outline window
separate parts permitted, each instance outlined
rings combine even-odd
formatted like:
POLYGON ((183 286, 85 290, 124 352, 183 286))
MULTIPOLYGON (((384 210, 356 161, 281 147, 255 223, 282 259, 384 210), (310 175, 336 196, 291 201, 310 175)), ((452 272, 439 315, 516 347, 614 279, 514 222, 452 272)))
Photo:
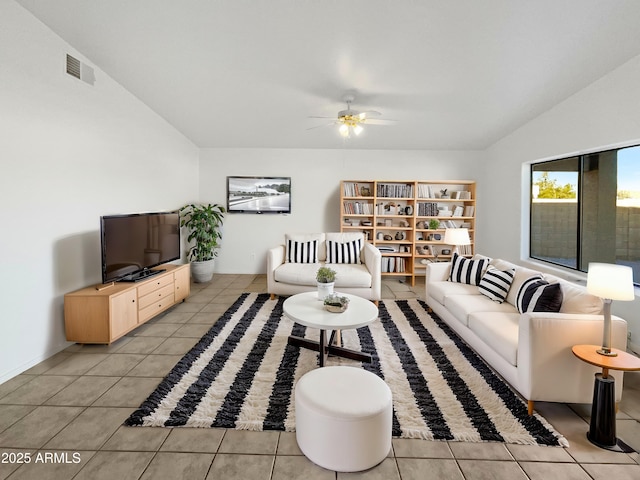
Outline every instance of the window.
POLYGON ((640 145, 533 164, 531 170, 530 257, 585 272, 590 262, 614 263, 632 266, 634 273, 634 283, 640 284, 640 145))

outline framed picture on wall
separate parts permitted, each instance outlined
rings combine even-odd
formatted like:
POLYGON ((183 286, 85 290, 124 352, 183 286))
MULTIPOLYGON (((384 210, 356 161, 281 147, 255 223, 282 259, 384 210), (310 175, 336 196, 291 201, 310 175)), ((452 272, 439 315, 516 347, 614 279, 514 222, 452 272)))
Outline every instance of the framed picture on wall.
POLYGON ((227 176, 227 212, 232 213, 259 214, 286 214, 291 213, 291 177, 234 176, 227 176))

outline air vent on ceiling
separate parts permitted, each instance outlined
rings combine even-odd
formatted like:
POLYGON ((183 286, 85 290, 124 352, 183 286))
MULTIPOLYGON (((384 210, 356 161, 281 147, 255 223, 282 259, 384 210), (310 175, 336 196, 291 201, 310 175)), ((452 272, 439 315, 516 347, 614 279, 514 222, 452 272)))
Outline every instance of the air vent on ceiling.
POLYGON ((68 54, 66 56, 66 73, 89 84, 93 85, 95 81, 95 76, 93 68, 83 63, 79 60, 72 56, 68 54))

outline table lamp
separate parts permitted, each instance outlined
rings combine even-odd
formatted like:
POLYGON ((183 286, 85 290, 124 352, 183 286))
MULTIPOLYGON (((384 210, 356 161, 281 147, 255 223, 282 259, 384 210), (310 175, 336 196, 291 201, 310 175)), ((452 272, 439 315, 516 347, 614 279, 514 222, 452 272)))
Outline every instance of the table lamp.
POLYGON ((617 354, 611 351, 611 306, 612 300, 630 301, 634 299, 633 271, 631 267, 622 265, 602 263, 589 263, 587 278, 587 291, 592 294, 602 298, 604 303, 604 319, 602 348, 597 350, 597 353, 607 356, 616 356, 617 354))
POLYGON ((443 243, 454 247, 453 252, 460 255, 459 246, 462 245, 470 245, 471 243, 469 233, 467 228, 446 228, 444 236, 443 243))

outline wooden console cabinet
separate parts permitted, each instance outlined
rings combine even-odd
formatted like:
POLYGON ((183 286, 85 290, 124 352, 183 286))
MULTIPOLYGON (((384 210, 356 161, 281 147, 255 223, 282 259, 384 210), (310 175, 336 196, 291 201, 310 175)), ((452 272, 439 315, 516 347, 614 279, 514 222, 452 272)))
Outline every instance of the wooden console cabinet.
POLYGON ((64 298, 64 308, 66 339, 71 342, 109 344, 164 311, 187 298, 190 292, 190 264, 181 265, 167 264, 157 268, 165 271, 140 282, 132 283, 116 283, 105 288, 93 286, 66 294, 64 298))

